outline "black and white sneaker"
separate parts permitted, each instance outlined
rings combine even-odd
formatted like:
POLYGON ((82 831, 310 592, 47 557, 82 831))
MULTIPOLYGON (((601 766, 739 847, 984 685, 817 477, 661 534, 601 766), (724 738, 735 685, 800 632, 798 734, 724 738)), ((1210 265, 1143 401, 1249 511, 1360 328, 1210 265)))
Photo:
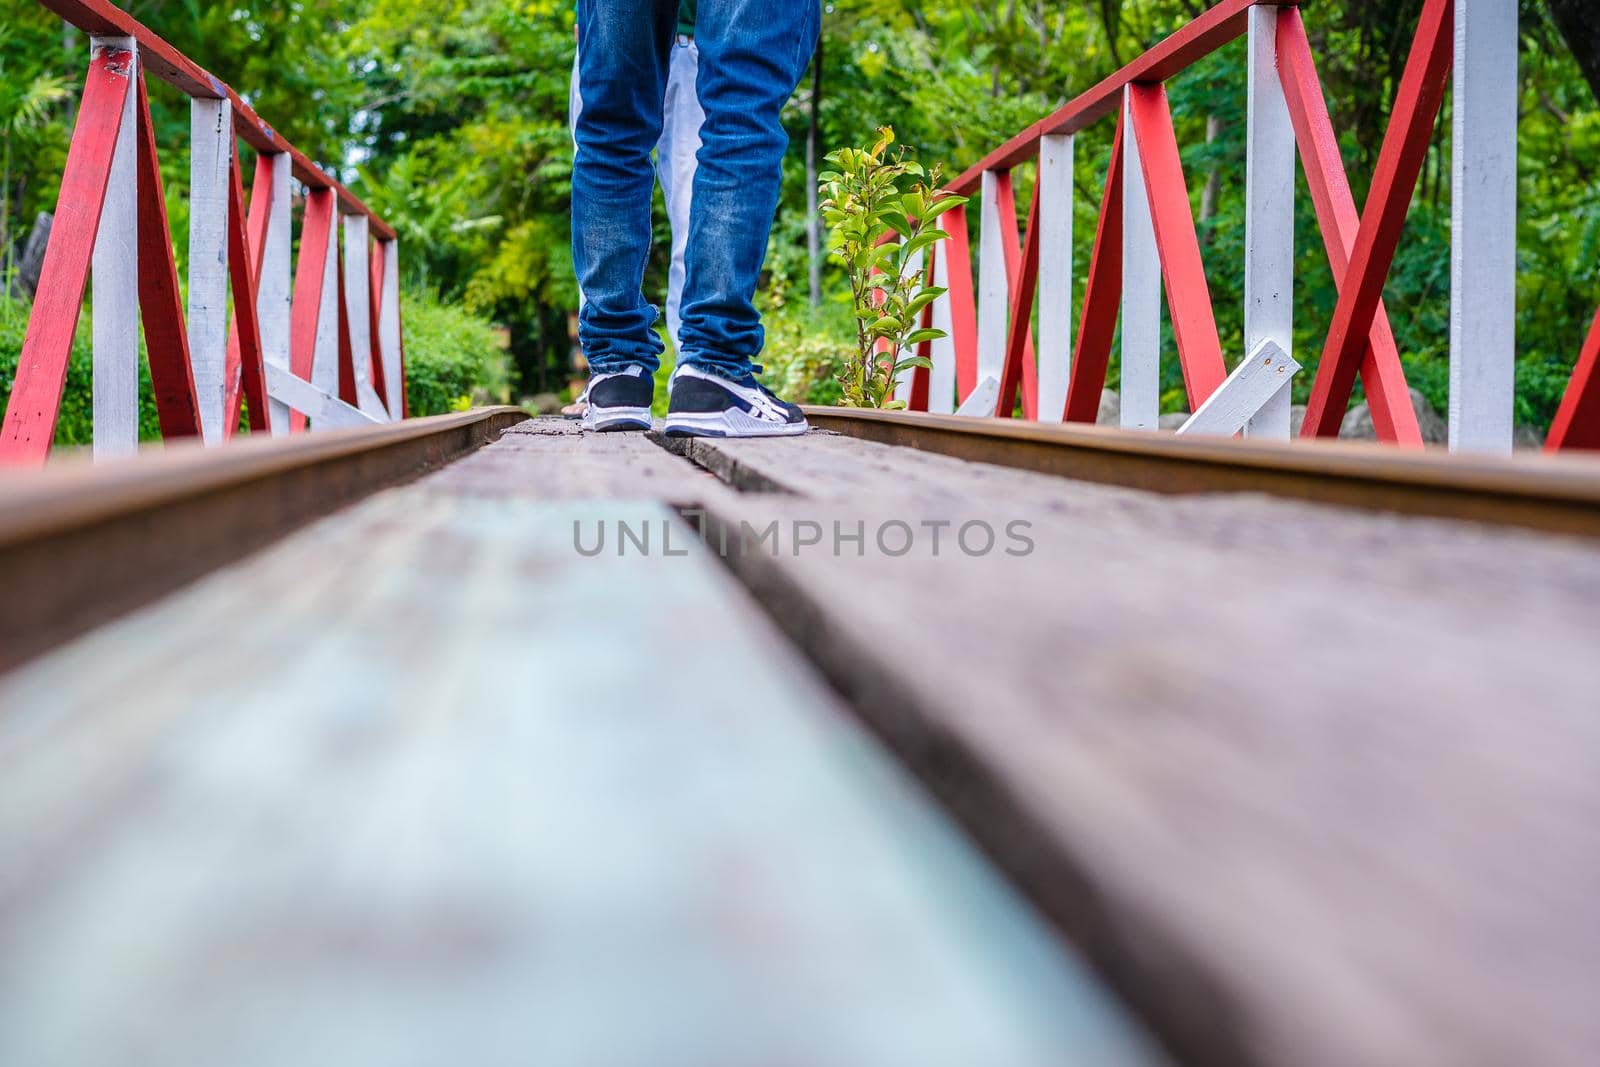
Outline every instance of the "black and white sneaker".
POLYGON ((599 432, 631 430, 648 430, 652 427, 651 410, 654 393, 654 380, 642 367, 632 366, 621 372, 595 375, 590 381, 581 400, 588 405, 581 417, 584 430, 599 432))
POLYGON ((671 379, 670 406, 664 432, 669 436, 742 437, 798 436, 808 432, 808 423, 798 407, 782 400, 751 377, 736 382, 681 364, 671 379))

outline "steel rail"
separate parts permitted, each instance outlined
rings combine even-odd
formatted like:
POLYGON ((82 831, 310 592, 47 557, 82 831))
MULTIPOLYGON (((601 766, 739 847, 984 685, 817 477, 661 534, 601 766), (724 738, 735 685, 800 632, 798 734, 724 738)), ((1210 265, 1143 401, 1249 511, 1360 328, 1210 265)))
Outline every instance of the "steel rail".
POLYGON ((38 472, 0 474, 0 585, 8 592, 0 615, 0 671, 6 670, 75 636, 126 613, 273 542, 290 531, 382 489, 413 479, 493 440, 527 415, 518 408, 495 407, 358 429, 284 438, 251 437, 224 449, 206 449, 197 443, 170 444, 160 453, 116 463, 64 462, 38 472))
POLYGON ((1362 510, 1517 527, 1549 533, 1600 538, 1600 460, 1571 454, 1506 457, 1399 451, 1374 444, 1319 442, 1314 445, 1175 436, 1085 425, 1025 423, 1014 420, 808 406, 806 414, 814 426, 861 439, 924 450, 962 459, 1159 493, 1255 493, 1362 510))

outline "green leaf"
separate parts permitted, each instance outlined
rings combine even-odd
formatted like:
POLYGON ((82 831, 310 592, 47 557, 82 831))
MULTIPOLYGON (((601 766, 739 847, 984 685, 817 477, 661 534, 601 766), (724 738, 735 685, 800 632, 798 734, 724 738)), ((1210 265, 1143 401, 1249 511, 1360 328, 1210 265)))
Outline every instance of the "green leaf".
POLYGON ((927 341, 939 340, 947 336, 945 331, 934 328, 924 328, 916 331, 905 338, 904 343, 907 346, 917 345, 927 341))

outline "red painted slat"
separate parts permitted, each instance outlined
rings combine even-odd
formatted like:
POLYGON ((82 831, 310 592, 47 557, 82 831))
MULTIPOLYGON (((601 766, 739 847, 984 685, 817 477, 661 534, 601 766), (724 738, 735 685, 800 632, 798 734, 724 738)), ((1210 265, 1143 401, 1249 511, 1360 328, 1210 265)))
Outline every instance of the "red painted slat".
MULTIPOLYGON (((1301 15, 1298 10, 1286 10, 1278 18, 1277 44, 1280 76, 1308 184, 1337 288, 1343 287, 1361 221, 1355 205, 1301 15)), ((1420 449, 1423 444, 1386 308, 1380 298, 1359 369, 1379 440, 1420 449)))
POLYGON ((52 444, 72 346, 85 291, 127 95, 132 89, 129 72, 131 56, 127 51, 98 50, 92 58, 63 177, 55 217, 5 419, 0 432, 0 464, 41 465, 48 456, 52 444))
POLYGON ((355 379, 353 346, 351 340, 348 307, 346 296, 342 242, 336 249, 336 257, 339 261, 336 271, 337 280, 336 293, 338 304, 337 326, 338 330, 339 376, 339 388, 340 398, 352 406, 359 406, 359 400, 355 379))
POLYGON ((1256 5, 1291 7, 1298 0, 1223 0, 1116 72, 1047 117, 1027 128, 957 177, 948 187, 953 191, 968 194, 979 188, 983 172, 1006 170, 1036 155, 1040 138, 1047 134, 1072 134, 1119 109, 1123 91, 1131 83, 1164 81, 1246 33, 1249 8, 1256 5))
POLYGON ((957 394, 962 401, 977 387, 977 338, 975 297, 970 252, 969 231, 966 210, 965 206, 952 210, 940 218, 941 227, 952 236, 940 253, 948 256, 946 273, 951 315, 952 337, 956 366, 957 394))
MULTIPOLYGON (((912 372, 912 378, 908 410, 928 412, 931 383, 930 371, 924 367, 915 367, 912 372)), ((935 258, 939 253, 939 248, 936 244, 928 249, 922 275, 923 286, 932 286, 935 274, 935 258)), ((933 309, 931 305, 923 309, 918 323, 919 329, 931 328, 933 321, 933 309)), ((932 359, 932 341, 923 341, 915 348, 915 355, 925 359, 932 359)))
MULTIPOLYGON (((311 377, 315 355, 317 326, 321 308, 324 276, 329 250, 328 242, 335 216, 335 196, 330 190, 313 190, 307 194, 293 293, 291 315, 291 373, 307 381, 311 377)), ((306 428, 307 419, 303 412, 291 410, 291 432, 301 432, 306 428)))
POLYGON ((1165 285, 1169 312, 1191 411, 1196 411, 1224 381, 1227 375, 1166 91, 1163 86, 1139 84, 1129 88, 1130 114, 1140 156, 1165 285))
POLYGON ((183 300, 178 279, 153 126, 146 88, 141 78, 138 88, 138 222, 139 300, 153 393, 163 438, 199 437, 201 423, 186 330, 183 300))
POLYGON ((1600 314, 1596 314, 1546 441, 1545 450, 1553 452, 1565 449, 1600 450, 1600 314))
POLYGON ((258 316, 257 295, 271 194, 271 163, 258 159, 255 182, 255 197, 247 226, 240 163, 236 149, 230 166, 229 249, 230 278, 234 297, 235 317, 230 329, 228 433, 236 432, 239 419, 239 398, 241 391, 248 400, 251 431, 257 433, 269 433, 271 414, 266 391, 264 361, 258 316), (263 172, 266 176, 265 197, 263 193, 263 172), (235 367, 242 382, 236 384, 235 367))
POLYGON ((1368 202, 1345 277, 1311 393, 1301 435, 1331 437, 1338 434, 1388 274, 1426 154, 1447 83, 1453 52, 1453 5, 1450 0, 1426 0, 1380 154, 1368 202))
MULTIPOLYGON (((226 410, 225 425, 227 434, 232 437, 237 431, 240 419, 241 396, 249 395, 252 432, 267 432, 270 427, 270 413, 264 390, 264 378, 261 383, 262 392, 259 397, 251 391, 250 376, 253 370, 244 360, 240 345, 239 320, 236 314, 230 325, 227 380, 230 386, 226 410), (264 412, 258 423, 257 406, 264 412)), ((273 165, 270 155, 257 155, 253 180, 245 242, 248 258, 252 291, 251 308, 256 306, 255 294, 259 289, 273 190, 273 165)), ((236 185, 242 182, 237 157, 234 164, 236 185)), ((259 328, 256 324, 256 352, 260 354, 259 328)), ((230 230, 230 265, 235 258, 230 230)), ((264 376, 264 365, 259 373, 264 376)))
POLYGON ((372 369, 372 380, 376 394, 388 406, 388 395, 380 341, 379 328, 385 253, 388 246, 383 241, 373 241, 369 256, 369 319, 370 361, 372 369))
MULTIPOLYGON (((1022 267, 1022 241, 1017 226, 1013 175, 1009 171, 996 175, 997 211, 1000 222, 1006 270, 1007 293, 1015 293, 1022 267)), ((1031 326, 1032 302, 1031 296, 1026 305, 1023 321, 1026 327, 1022 342, 1024 346, 1021 368, 1022 401, 1024 416, 1031 420, 1037 420, 1037 366, 1031 326)), ((1015 329, 1017 321, 1013 310, 1008 327, 1008 351, 1010 331, 1015 329)), ((1034 214, 1030 214, 1030 229, 1033 225, 1034 214)), ((1037 204, 1037 187, 1033 201, 1037 204)))
MULTIPOLYGON (((1010 418, 1014 412, 1019 384, 1024 384, 1024 413, 1029 418, 1037 418, 1037 397, 1035 380, 1033 412, 1028 414, 1025 385, 1033 358, 1031 335, 1031 315, 1037 284, 1040 239, 1039 212, 1040 183, 1036 182, 1031 199, 1026 237, 1011 287, 1010 314, 1006 353, 995 417, 1010 418)), ((1009 195, 1010 185, 1009 181, 1004 184, 1009 195)), ((1014 210, 1010 213, 1014 223, 1014 210)))
POLYGON ((1062 421, 1094 424, 1096 420, 1120 310, 1123 249, 1122 206, 1123 199, 1122 166, 1124 127, 1119 117, 1111 149, 1107 181, 1099 212, 1097 231, 1090 264, 1076 346, 1070 370, 1068 392, 1062 421))

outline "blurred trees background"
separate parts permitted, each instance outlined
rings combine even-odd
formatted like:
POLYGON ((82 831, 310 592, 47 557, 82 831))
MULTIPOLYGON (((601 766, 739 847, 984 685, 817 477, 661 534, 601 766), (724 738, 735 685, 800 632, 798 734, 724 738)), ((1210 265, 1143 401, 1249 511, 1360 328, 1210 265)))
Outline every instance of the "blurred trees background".
MULTIPOLYGON (((132 13, 248 97, 265 118, 346 180, 403 234, 407 285, 435 305, 500 325, 513 357, 513 389, 522 394, 558 390, 568 380, 570 315, 576 305, 567 227, 571 156, 566 114, 573 49, 573 5, 560 0, 127 0, 132 13)), ((867 143, 881 124, 953 174, 1029 123, 1088 87, 1208 6, 1197 0, 830 0, 816 70, 804 80, 786 116, 793 143, 762 293, 772 332, 770 364, 787 373, 786 354, 801 353, 821 371, 804 379, 825 383, 829 350, 849 347, 848 290, 834 266, 824 265, 814 294, 808 224, 808 153, 867 143)), ((1587 74, 1600 79, 1600 39, 1587 0, 1523 0, 1518 422, 1547 426, 1599 298, 1600 108, 1587 74)), ((52 209, 88 44, 30 0, 0 0, 0 134, 6 167, 0 246, 14 254, 39 212, 52 209)), ((1242 343, 1245 48, 1239 41, 1169 86, 1225 349, 1238 354, 1242 343)), ((1362 202, 1422 0, 1327 0, 1306 8, 1306 19, 1358 202, 1362 202)), ((1449 105, 1439 124, 1387 293, 1389 310, 1412 382, 1442 409, 1447 371, 1449 266, 1449 105)), ((1314 362, 1335 298, 1308 196, 1301 196, 1296 317, 1301 360, 1314 362)), ((176 92, 151 84, 179 253, 184 251, 187 107, 176 92)), ((1079 137, 1077 263, 1087 265, 1112 125, 1107 120, 1079 137)), ((665 220, 647 290, 658 300, 665 281, 665 220)), ((1183 404, 1176 360, 1169 358, 1169 408, 1183 404)), ((1032 174, 1024 167, 1018 199, 1025 206, 1032 174)))

